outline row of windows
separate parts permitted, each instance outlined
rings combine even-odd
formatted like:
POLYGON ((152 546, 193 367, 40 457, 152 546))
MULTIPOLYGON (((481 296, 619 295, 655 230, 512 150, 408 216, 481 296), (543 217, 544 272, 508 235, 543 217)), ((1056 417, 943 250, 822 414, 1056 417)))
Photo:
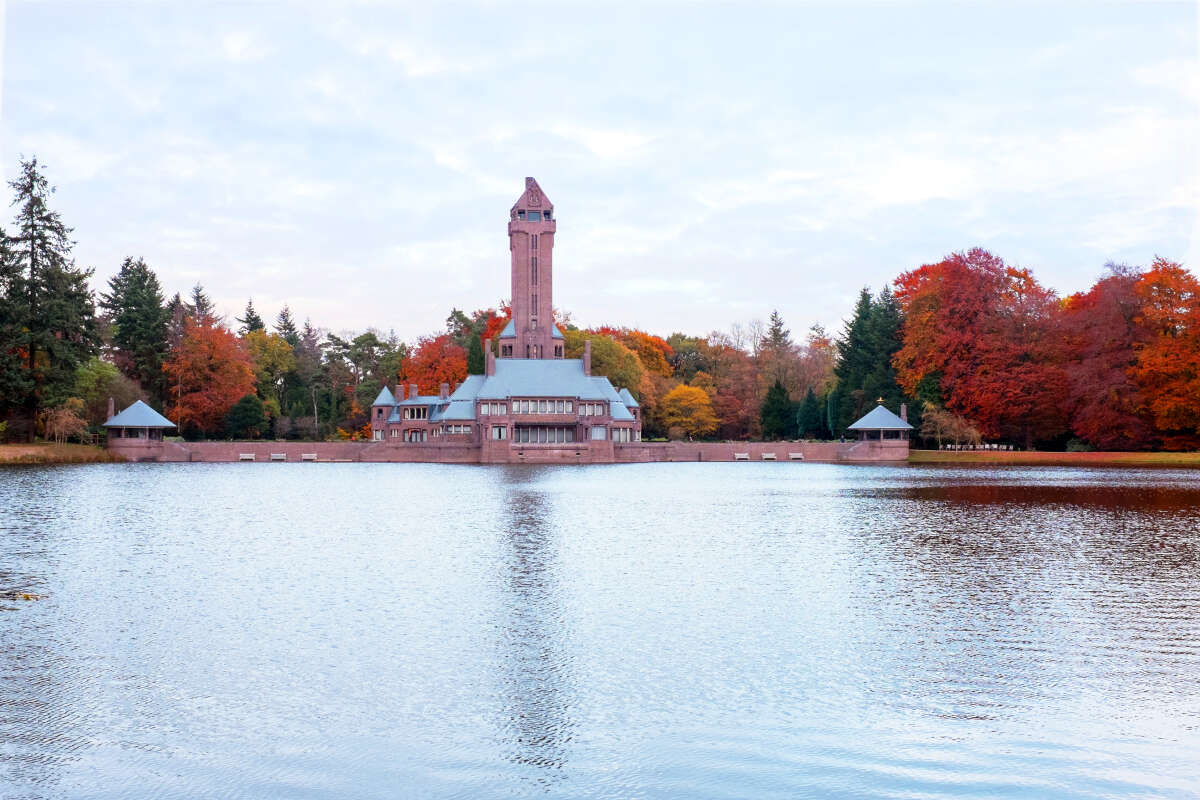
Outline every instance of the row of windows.
POLYGON ((551 211, 545 211, 529 210, 531 211, 518 210, 516 219, 524 221, 551 221, 551 211))
POLYGON ((465 425, 456 424, 444 426, 446 434, 468 434, 472 432, 472 425, 465 425))
POLYGON ((512 405, 514 414, 532 414, 536 413, 545 414, 556 413, 560 414, 573 413, 573 401, 569 400, 513 400, 512 405))
POLYGON ((480 406, 480 415, 503 415, 507 414, 507 405, 503 403, 482 403, 480 406))
POLYGON ((413 406, 409 407, 404 407, 402 413, 402 419, 408 420, 413 419, 426 419, 428 416, 428 407, 422 406, 413 406))
POLYGON ((612 438, 614 442, 630 442, 632 439, 632 430, 628 428, 614 428, 612 438))
POLYGON ((515 426, 513 432, 513 441, 520 443, 555 443, 574 442, 575 428, 567 427, 537 427, 515 426))

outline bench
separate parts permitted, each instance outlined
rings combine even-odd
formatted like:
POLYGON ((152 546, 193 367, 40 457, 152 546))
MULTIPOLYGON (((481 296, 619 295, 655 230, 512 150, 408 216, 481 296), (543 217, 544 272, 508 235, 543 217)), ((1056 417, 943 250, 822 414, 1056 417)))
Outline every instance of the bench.
POLYGON ((777 459, 776 453, 772 452, 763 452, 761 455, 761 459, 764 461, 776 461, 777 459))
POLYGON ((251 453, 239 453, 239 461, 249 461, 251 462, 255 461, 255 454, 251 453))
POLYGON ((749 452, 743 453, 734 452, 733 455, 735 461, 750 461, 750 456, 749 452))
POLYGON ((317 453, 303 453, 301 455, 302 461, 308 461, 315 462, 317 459, 317 453))
POLYGON ((804 454, 801 452, 789 452, 788 454, 790 460, 797 460, 804 461, 804 454))
POLYGON ((286 453, 273 453, 269 455, 272 462, 277 461, 286 461, 286 453))

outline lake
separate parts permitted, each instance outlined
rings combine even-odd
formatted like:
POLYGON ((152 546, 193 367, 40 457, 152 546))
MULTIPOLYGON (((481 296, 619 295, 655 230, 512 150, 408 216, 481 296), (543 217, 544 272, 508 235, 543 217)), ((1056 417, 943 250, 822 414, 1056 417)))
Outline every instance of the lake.
POLYGON ((1061 468, 958 468, 726 463, 548 467, 501 467, 383 464, 156 464, 0 468, 0 767, 0 797, 445 798, 730 798, 1195 797, 1200 785, 1200 472, 1061 468))

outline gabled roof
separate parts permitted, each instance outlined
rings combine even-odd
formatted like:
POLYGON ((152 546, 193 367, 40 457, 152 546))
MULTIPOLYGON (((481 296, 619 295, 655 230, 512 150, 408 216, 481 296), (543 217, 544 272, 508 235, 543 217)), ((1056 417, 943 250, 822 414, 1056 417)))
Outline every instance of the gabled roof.
POLYGON ((621 388, 618 393, 622 401, 627 408, 635 408, 640 407, 640 405, 627 388, 621 388))
POLYGON ((594 376, 590 378, 609 401, 610 416, 615 421, 633 421, 634 417, 625 406, 622 399, 607 377, 601 376, 594 376))
POLYGON ((175 428, 175 424, 157 412, 141 400, 139 400, 112 417, 104 423, 104 427, 135 427, 158 428, 175 428))
MULTIPOLYGON (((515 338, 516 334, 514 321, 510 319, 504 328, 500 333, 497 338, 515 338)), ((560 329, 555 324, 552 331, 552 338, 557 339, 564 339, 563 335, 560 329)))
POLYGON ((552 210, 554 206, 533 177, 525 177, 525 190, 512 207, 513 211, 519 207, 552 210))
POLYGON ((851 430, 913 430, 912 426, 882 405, 878 405, 876 408, 852 424, 847 427, 851 430))
POLYGON ((393 395, 388 387, 384 386, 379 393, 372 405, 375 406, 394 406, 396 402, 393 395))

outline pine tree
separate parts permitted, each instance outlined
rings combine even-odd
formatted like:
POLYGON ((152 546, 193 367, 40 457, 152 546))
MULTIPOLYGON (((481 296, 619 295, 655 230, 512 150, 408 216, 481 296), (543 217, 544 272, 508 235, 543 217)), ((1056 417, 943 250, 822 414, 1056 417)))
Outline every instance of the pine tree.
POLYGON ((824 427, 820 405, 813 390, 810 388, 807 393, 797 415, 797 425, 800 436, 808 438, 823 438, 823 431, 824 427))
POLYGON ((792 346, 790 335, 790 330, 786 328, 778 310, 773 310, 769 320, 768 329, 761 346, 778 351, 782 351, 792 346))
POLYGON ((243 336, 252 331, 265 330, 265 323, 253 306, 252 297, 248 301, 243 317, 235 318, 238 322, 242 323, 239 333, 243 336))
POLYGON ((137 382, 153 399, 161 401, 165 387, 162 366, 168 347, 170 312, 166 306, 157 277, 141 258, 136 260, 126 257, 119 271, 109 282, 109 293, 101 295, 100 305, 108 314, 112 326, 111 337, 116 364, 127 377, 137 382))
POLYGON ((215 309, 211 300, 205 292, 201 284, 197 283, 192 290, 190 313, 200 325, 209 325, 216 321, 215 309))
POLYGON ((480 340, 478 336, 472 335, 469 341, 467 357, 467 368, 468 374, 475 375, 480 375, 484 374, 485 368, 485 361, 483 349, 480 340))
POLYGON ((761 408, 761 426, 764 439, 774 440, 792 437, 795 431, 796 419, 795 410, 781 381, 776 380, 768 391, 761 408))
MULTIPOLYGON (((5 271, 8 297, 6 314, 10 328, 21 327, 18 346, 24 350, 26 378, 19 382, 27 387, 22 395, 7 402, 24 406, 32 423, 45 405, 54 405, 66 399, 73 387, 76 367, 97 350, 98 338, 94 313, 94 301, 88 283, 93 271, 76 268, 71 255, 70 229, 64 225, 58 213, 49 208, 48 199, 53 192, 35 159, 21 162, 20 176, 9 183, 15 194, 14 204, 19 207, 15 220, 16 233, 9 237, 5 271)), ((30 424, 27 436, 32 441, 36 429, 30 424)))
POLYGON ((893 358, 900 346, 901 310, 892 292, 886 286, 874 299, 865 287, 861 292, 853 314, 837 343, 838 361, 835 370, 837 385, 832 431, 836 435, 881 401, 893 410, 906 398, 896 380, 893 358))
POLYGON ((291 312, 289 306, 285 304, 280 311, 276 318, 275 325, 276 332, 281 336, 294 348, 300 343, 300 335, 291 312))

